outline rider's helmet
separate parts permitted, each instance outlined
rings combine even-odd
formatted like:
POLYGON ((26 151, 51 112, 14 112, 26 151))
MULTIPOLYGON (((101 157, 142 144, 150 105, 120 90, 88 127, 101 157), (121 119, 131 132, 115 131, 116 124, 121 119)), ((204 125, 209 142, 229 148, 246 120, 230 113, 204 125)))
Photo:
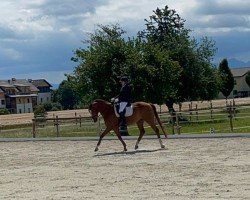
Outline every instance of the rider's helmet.
POLYGON ((127 83, 129 81, 127 76, 122 76, 120 79, 120 83, 122 81, 127 83))

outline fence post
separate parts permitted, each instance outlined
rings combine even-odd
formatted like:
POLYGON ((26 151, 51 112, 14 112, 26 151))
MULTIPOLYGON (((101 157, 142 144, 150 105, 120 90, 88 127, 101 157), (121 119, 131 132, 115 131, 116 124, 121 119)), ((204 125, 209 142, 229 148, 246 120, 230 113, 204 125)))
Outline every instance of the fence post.
POLYGON ((75 111, 75 120, 76 126, 78 122, 77 121, 77 113, 75 111))
POLYGON ((199 119, 198 114, 198 105, 196 103, 196 121, 200 120, 199 119))
POLYGON ((180 130, 179 119, 179 115, 180 114, 176 113, 176 124, 177 134, 180 134, 180 130))
POLYGON ((233 98, 233 113, 234 117, 236 117, 236 113, 235 100, 233 98))
POLYGON ((233 131, 233 116, 232 107, 232 103, 230 100, 229 112, 230 126, 232 133, 233 131))
POLYGON ((36 134, 35 125, 36 127, 35 123, 36 123, 34 118, 33 120, 32 118, 32 134, 33 138, 36 138, 36 134))
POLYGON ((191 122, 192 119, 192 101, 189 105, 189 116, 191 122))
POLYGON ((82 119, 81 115, 79 115, 80 125, 81 128, 82 119))
POLYGON ((59 125, 58 116, 56 116, 56 122, 55 123, 56 127, 57 137, 59 137, 59 125))
POLYGON ((210 104, 210 118, 213 119, 213 105, 211 101, 210 104))

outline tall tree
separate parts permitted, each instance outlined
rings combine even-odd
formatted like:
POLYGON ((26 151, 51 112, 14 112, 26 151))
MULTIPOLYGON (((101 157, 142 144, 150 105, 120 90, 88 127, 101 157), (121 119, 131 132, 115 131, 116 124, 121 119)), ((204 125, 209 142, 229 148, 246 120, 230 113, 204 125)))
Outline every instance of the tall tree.
POLYGON ((78 98, 76 94, 74 86, 70 80, 65 80, 60 83, 59 87, 56 93, 56 97, 55 97, 59 103, 63 106, 63 109, 74 109, 77 104, 77 100, 78 98))
POLYGON ((249 87, 250 87, 250 71, 249 71, 246 76, 245 79, 245 80, 249 87))
POLYGON ((222 93, 226 98, 226 100, 232 91, 234 87, 234 78, 232 73, 228 65, 228 62, 226 58, 225 58, 220 62, 218 71, 219 69, 220 85, 220 90, 222 93))
POLYGON ((153 45, 144 41, 139 38, 128 38, 126 41, 123 36, 125 32, 117 25, 105 26, 99 25, 98 29, 95 33, 90 35, 88 42, 91 45, 86 49, 77 49, 73 60, 80 63, 78 67, 75 69, 74 74, 68 76, 78 85, 79 91, 82 91, 83 97, 82 99, 85 99, 85 103, 87 103, 95 98, 102 98, 108 100, 119 92, 120 86, 118 82, 119 78, 118 77, 125 74, 129 76, 133 85, 133 100, 135 101, 139 100, 150 101, 154 103, 163 103, 166 96, 175 93, 176 89, 172 82, 178 80, 181 70, 179 64, 170 60, 168 51, 164 49, 161 49, 159 45, 153 45))
POLYGON ((152 16, 150 16, 148 20, 146 18, 146 30, 140 32, 139 36, 144 39, 160 46, 169 52, 169 58, 174 61, 178 62, 181 67, 181 75, 175 83, 177 90, 175 94, 167 97, 166 101, 168 108, 173 108, 173 102, 181 102, 187 100, 212 100, 218 93, 218 86, 217 88, 218 81, 216 77, 216 70, 211 63, 213 57, 216 51, 215 45, 214 41, 210 40, 206 37, 202 38, 199 42, 198 41, 189 37, 190 30, 186 29, 184 25, 185 21, 179 16, 175 10, 171 10, 166 6, 162 9, 157 8, 152 16))

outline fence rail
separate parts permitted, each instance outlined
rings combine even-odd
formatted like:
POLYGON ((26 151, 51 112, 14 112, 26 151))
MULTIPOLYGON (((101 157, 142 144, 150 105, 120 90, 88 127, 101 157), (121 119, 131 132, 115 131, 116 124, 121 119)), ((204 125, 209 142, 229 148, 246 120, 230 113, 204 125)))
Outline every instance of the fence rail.
MULTIPOLYGON (((228 132, 240 131, 244 129, 250 129, 250 106, 237 106, 232 102, 227 104, 227 106, 214 108, 211 104, 207 109, 199 109, 197 105, 193 108, 191 105, 188 110, 175 112, 172 116, 167 112, 159 112, 159 116, 167 131, 172 134, 193 133, 205 133, 228 132), (202 129, 198 129, 198 127, 202 126, 204 127, 202 129)), ((24 126, 11 128, 4 126, 0 126, 0 137, 44 137, 77 136, 92 135, 97 136, 106 128, 102 117, 98 117, 98 123, 94 123, 90 117, 82 116, 75 113, 72 117, 66 116, 61 117, 61 116, 54 115, 50 117, 40 117, 32 119, 32 123, 24 126)), ((129 132, 137 134, 138 130, 137 126, 129 126, 129 132)), ((154 131, 145 125, 145 128, 150 129, 146 132, 152 132, 154 131)))

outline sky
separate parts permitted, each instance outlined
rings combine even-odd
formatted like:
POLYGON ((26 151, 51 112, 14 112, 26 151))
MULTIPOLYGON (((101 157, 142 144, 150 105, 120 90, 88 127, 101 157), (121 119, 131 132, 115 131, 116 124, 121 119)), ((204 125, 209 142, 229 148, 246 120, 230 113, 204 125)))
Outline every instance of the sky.
POLYGON ((178 13, 182 19, 186 20, 185 27, 192 30, 191 35, 197 39, 207 36, 215 41, 218 50, 214 58, 214 62, 220 62, 223 58, 232 59, 236 59, 245 62, 250 61, 250 5, 249 0, 136 0, 30 0, 0 0, 0 6, 1 10, 0 15, 0 80, 5 80, 13 78, 24 79, 45 79, 52 84, 57 84, 65 79, 65 73, 72 73, 78 64, 71 61, 71 59, 74 55, 74 50, 84 46, 82 41, 88 37, 88 33, 92 33, 96 29, 98 24, 106 25, 115 24, 119 24, 126 31, 128 36, 134 36, 137 32, 146 29, 144 19, 148 19, 156 8, 163 8, 167 5, 178 13))

